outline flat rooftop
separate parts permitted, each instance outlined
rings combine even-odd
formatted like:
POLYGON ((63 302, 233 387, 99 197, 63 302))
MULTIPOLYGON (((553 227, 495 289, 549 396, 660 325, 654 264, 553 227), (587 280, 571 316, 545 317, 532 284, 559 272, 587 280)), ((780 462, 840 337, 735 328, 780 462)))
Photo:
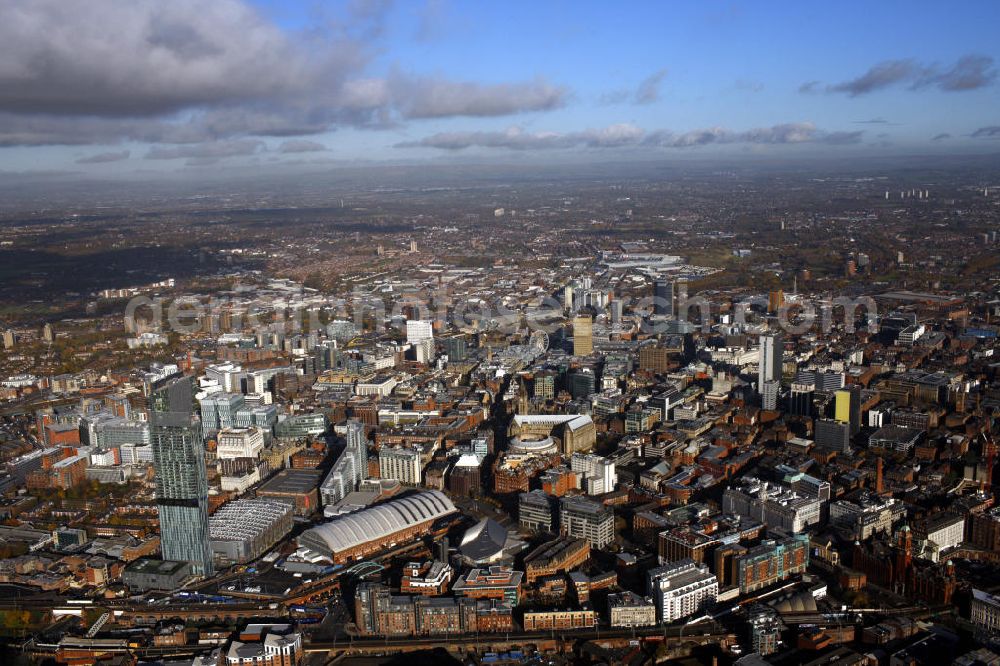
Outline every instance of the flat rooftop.
POLYGON ((165 575, 173 575, 184 568, 189 566, 189 562, 180 561, 149 559, 139 559, 127 565, 126 570, 135 573, 165 575))
POLYGON ((258 493, 295 494, 306 494, 318 488, 323 472, 319 470, 311 469, 284 469, 259 487, 258 493))

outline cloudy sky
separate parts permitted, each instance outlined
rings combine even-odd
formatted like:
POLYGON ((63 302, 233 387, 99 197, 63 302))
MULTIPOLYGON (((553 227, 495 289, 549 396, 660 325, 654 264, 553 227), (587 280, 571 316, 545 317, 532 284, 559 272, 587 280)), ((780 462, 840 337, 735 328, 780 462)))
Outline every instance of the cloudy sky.
POLYGON ((264 166, 434 160, 573 160, 743 155, 864 155, 994 152, 1000 147, 1000 41, 996 37, 1000 6, 998 2, 647 2, 560 1, 354 0, 327 2, 281 0, 0 0, 0 172, 65 171, 104 175, 264 166))

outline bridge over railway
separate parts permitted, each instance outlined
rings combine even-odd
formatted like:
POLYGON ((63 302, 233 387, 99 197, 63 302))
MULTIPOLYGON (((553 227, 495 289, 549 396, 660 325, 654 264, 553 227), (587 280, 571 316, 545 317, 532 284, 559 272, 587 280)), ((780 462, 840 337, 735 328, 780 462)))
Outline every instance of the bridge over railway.
POLYGON ((306 652, 333 655, 370 655, 419 651, 440 648, 452 651, 466 652, 471 649, 497 651, 532 645, 543 651, 549 650, 568 651, 580 643, 592 641, 609 646, 623 646, 635 641, 676 646, 684 644, 700 645, 717 644, 725 647, 736 643, 737 638, 735 634, 715 628, 699 632, 686 627, 669 627, 664 628, 588 630, 532 632, 526 633, 469 634, 427 637, 386 638, 368 638, 343 641, 309 643, 305 647, 306 652))
MULTIPOLYGON (((683 628, 672 627, 667 630, 590 630, 567 632, 544 632, 400 638, 358 638, 348 641, 315 643, 307 644, 304 649, 307 653, 340 657, 350 655, 373 655, 389 653, 401 653, 440 648, 453 652, 462 653, 471 650, 503 650, 531 645, 540 650, 568 652, 584 642, 593 641, 605 647, 618 647, 641 642, 673 646, 718 644, 725 647, 736 643, 736 635, 715 629, 698 633, 683 633, 683 628)), ((56 644, 42 644, 33 638, 21 646, 23 653, 41 659, 57 654, 63 658, 78 659, 125 654, 146 658, 185 658, 214 646, 159 646, 145 645, 124 639, 68 639, 56 644)))
POLYGON ((231 622, 253 618, 287 616, 287 611, 280 604, 274 603, 267 604, 255 603, 223 603, 219 604, 192 604, 180 605, 176 604, 139 606, 116 609, 112 611, 116 621, 125 621, 132 624, 151 625, 159 621, 178 617, 191 620, 231 622))

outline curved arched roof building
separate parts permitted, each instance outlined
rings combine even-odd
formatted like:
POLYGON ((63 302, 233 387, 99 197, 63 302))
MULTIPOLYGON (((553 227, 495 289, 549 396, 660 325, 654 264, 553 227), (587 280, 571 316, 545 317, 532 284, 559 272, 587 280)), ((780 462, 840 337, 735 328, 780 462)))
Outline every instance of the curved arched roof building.
POLYGON ((439 518, 455 513, 457 509, 446 495, 438 491, 433 490, 418 493, 386 502, 354 513, 348 514, 303 532, 298 538, 299 545, 336 562, 363 556, 388 547, 395 541, 393 537, 404 538, 414 534, 439 518))

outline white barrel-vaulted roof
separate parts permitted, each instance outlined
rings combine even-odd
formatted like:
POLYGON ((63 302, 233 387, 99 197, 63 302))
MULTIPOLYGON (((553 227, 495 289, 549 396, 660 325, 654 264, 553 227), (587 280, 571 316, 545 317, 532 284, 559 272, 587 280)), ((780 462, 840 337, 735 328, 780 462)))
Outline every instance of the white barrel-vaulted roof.
POLYGON ((323 555, 329 555, 356 547, 367 542, 383 539, 413 525, 437 519, 458 511, 449 498, 439 491, 432 490, 389 501, 333 520, 305 531, 298 539, 299 545, 323 555))

